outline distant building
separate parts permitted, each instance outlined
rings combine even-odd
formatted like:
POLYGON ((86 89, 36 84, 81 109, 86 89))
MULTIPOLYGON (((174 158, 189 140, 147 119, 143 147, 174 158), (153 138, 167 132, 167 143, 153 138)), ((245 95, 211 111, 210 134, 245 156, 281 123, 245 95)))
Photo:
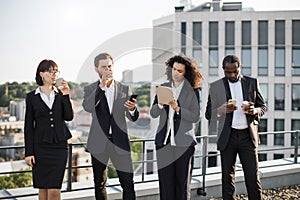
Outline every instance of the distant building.
POLYGON ((129 84, 133 83, 144 82, 151 82, 152 78, 152 66, 150 65, 144 65, 131 70, 127 70, 123 71, 122 78, 122 82, 129 84))
POLYGON ((25 119, 25 110, 26 106, 25 103, 25 99, 21 99, 23 100, 15 101, 10 101, 9 107, 10 115, 11 116, 15 116, 17 121, 24 121, 25 119))
MULTIPOLYGON (((202 116, 200 126, 200 133, 205 136, 208 132, 208 121, 203 118, 208 94, 209 84, 223 76, 223 71, 221 67, 222 61, 226 55, 235 54, 242 59, 242 74, 257 77, 260 82, 261 89, 268 106, 268 111, 261 121, 259 128, 261 132, 268 131, 300 130, 300 31, 300 11, 255 11, 251 9, 242 9, 242 2, 224 2, 220 0, 212 0, 187 10, 184 6, 176 7, 174 14, 157 19, 153 21, 153 50, 152 54, 153 70, 153 81, 160 80, 166 69, 154 63, 163 63, 172 55, 182 52, 195 58, 205 78, 202 87, 201 104, 202 116)), ((291 147, 295 143, 294 135, 288 134, 282 135, 276 134, 267 136, 261 136, 261 149, 277 146, 291 147)), ((266 152, 259 154, 259 160, 275 159, 293 156, 293 149, 279 152, 266 152)), ((208 164, 212 166, 221 164, 214 158, 210 158, 208 164)), ((210 153, 216 152, 215 140, 209 146, 210 153)))

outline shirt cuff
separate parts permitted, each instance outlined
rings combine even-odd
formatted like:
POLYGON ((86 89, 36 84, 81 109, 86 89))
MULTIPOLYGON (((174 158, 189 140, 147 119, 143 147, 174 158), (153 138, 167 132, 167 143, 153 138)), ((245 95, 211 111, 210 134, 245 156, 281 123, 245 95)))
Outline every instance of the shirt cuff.
POLYGON ((158 107, 161 109, 163 109, 163 105, 159 104, 158 103, 158 107))
POLYGON ((133 111, 128 110, 130 111, 129 112, 131 116, 134 116, 135 110, 136 112, 136 106, 133 111))

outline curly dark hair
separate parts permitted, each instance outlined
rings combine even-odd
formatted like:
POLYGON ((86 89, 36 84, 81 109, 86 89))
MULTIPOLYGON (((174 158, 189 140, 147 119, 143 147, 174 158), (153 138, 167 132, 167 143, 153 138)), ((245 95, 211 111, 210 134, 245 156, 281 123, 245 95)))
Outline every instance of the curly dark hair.
POLYGON ((202 74, 197 67, 196 63, 194 59, 190 58, 185 55, 181 53, 182 54, 176 55, 168 59, 165 64, 166 64, 167 68, 166 71, 167 79, 171 81, 172 81, 172 69, 175 62, 182 64, 185 66, 185 71, 186 71, 184 76, 185 78, 190 84, 194 89, 201 88, 201 80, 203 79, 203 75, 202 74))

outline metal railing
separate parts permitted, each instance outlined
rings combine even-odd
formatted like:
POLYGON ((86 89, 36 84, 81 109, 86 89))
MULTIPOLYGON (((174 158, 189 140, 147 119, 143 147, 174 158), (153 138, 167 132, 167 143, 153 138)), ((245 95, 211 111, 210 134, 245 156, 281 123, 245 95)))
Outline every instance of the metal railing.
MULTIPOLYGON (((205 176, 215 174, 213 173, 207 173, 207 158, 215 156, 219 156, 219 153, 211 154, 208 153, 209 138, 216 138, 216 135, 211 135, 207 136, 198 136, 196 137, 202 146, 200 154, 195 154, 194 159, 198 158, 202 160, 201 167, 201 173, 192 175, 195 176, 202 176, 202 186, 197 191, 198 195, 206 195, 205 186, 205 176)), ((61 191, 64 192, 76 191, 83 190, 92 189, 95 187, 90 187, 72 188, 72 169, 87 168, 93 167, 90 165, 92 164, 76 166, 72 166, 72 162, 73 148, 76 146, 83 146, 87 143, 81 142, 79 143, 72 143, 68 144, 68 163, 66 168, 67 172, 67 188, 61 191)), ((289 131, 271 132, 267 132, 259 133, 260 135, 281 134, 294 134, 294 144, 289 147, 278 147, 262 149, 258 148, 258 152, 264 152, 282 150, 292 150, 294 153, 294 160, 291 164, 298 163, 299 147, 300 130, 295 131, 289 131)), ((135 139, 130 141, 132 144, 137 142, 142 143, 142 160, 133 161, 133 165, 138 164, 142 165, 141 179, 140 181, 135 181, 136 184, 148 182, 157 181, 157 179, 146 180, 145 176, 147 172, 145 169, 145 164, 152 163, 152 164, 156 162, 156 159, 150 160, 146 160, 146 143, 149 142, 153 143, 155 139, 135 139)), ((7 199, 25 197, 32 196, 36 196, 38 193, 28 193, 28 194, 0 197, 0 199, 7 199)), ((31 172, 31 170, 20 170, 22 171, 0 172, 0 176, 3 175, 7 175, 19 173, 24 173, 31 172)), ((22 145, 18 146, 0 146, 0 150, 17 149, 22 149, 25 147, 22 145)), ((111 184, 106 187, 118 186, 121 184, 111 184)))

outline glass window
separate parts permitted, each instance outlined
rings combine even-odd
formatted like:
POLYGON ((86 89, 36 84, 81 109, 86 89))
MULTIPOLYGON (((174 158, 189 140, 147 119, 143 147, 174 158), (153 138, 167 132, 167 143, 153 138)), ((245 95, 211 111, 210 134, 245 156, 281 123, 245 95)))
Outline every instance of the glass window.
POLYGON ((300 20, 293 20, 292 25, 292 45, 300 45, 300 36, 299 38, 300 32, 300 20))
POLYGON ((263 153, 258 153, 258 158, 259 162, 262 161, 267 161, 267 154, 263 153))
MULTIPOLYGON (((292 124, 292 129, 293 131, 300 130, 300 119, 292 119, 292 123, 291 126, 292 124)), ((295 145, 295 135, 293 132, 291 135, 291 144, 292 146, 295 145)), ((298 140, 299 142, 300 135, 299 133, 298 136, 298 140)))
POLYGON ((213 156, 211 155, 215 155, 219 152, 209 152, 207 153, 211 156, 208 157, 208 167, 216 167, 217 165, 217 156, 213 156))
POLYGON ((283 84, 275 84, 275 103, 274 101, 275 106, 275 110, 284 110, 285 98, 285 85, 283 84))
POLYGON ((218 50, 216 49, 210 49, 209 52, 209 75, 218 75, 218 62, 219 64, 218 57, 218 50))
POLYGON ((259 21, 258 24, 258 45, 267 45, 268 43, 268 21, 259 21))
MULTIPOLYGON (((274 122, 274 131, 284 131, 284 119, 275 119, 274 122)), ((274 134, 274 145, 284 145, 284 134, 281 134, 277 133, 279 134, 274 134)))
POLYGON ((146 153, 147 159, 147 161, 151 161, 146 163, 146 167, 147 169, 146 174, 153 174, 153 163, 151 162, 153 159, 153 150, 149 149, 147 149, 147 155, 146 153))
POLYGON ((285 74, 285 49, 281 48, 276 48, 275 51, 275 75, 277 75, 284 76, 285 74))
POLYGON ((262 95, 264 99, 266 104, 268 105, 268 84, 266 83, 261 83, 260 86, 262 95))
POLYGON ((241 55, 242 69, 242 74, 245 75, 249 75, 250 77, 251 73, 251 49, 242 49, 241 55))
MULTIPOLYGON (((235 42, 235 23, 232 21, 228 22, 225 22, 225 45, 234 46, 235 42)), ((227 55, 229 55, 228 53, 227 55)))
POLYGON ((193 22, 193 45, 196 46, 201 46, 202 44, 202 23, 200 22, 193 22))
POLYGON ((258 75, 267 76, 268 74, 268 49, 258 49, 258 75))
POLYGON ((186 46, 186 22, 181 22, 181 44, 182 48, 185 48, 186 46))
POLYGON ((300 41, 300 36, 299 38, 300 32, 300 20, 293 20, 292 23, 292 46, 293 44, 292 51, 292 75, 300 75, 300 47, 299 49, 300 41))
MULTIPOLYGON (((261 119, 259 124, 258 127, 258 132, 267 132, 267 119, 261 119)), ((260 144, 263 145, 267 145, 267 135, 265 134, 262 135, 261 133, 259 136, 260 140, 260 144)))
POLYGON ((234 55, 235 54, 235 50, 232 48, 226 48, 225 51, 225 55, 234 55))
POLYGON ((292 74, 295 75, 300 75, 300 48, 293 48, 292 51, 292 74))
POLYGON ((199 67, 202 67, 203 65, 202 55, 202 51, 201 48, 194 48, 193 51, 193 56, 195 60, 196 60, 199 67))
POLYGON ((285 21, 283 20, 276 20, 275 23, 275 45, 284 45, 285 43, 285 21))
POLYGON ((249 45, 250 47, 251 43, 251 21, 242 21, 242 45, 249 45))
POLYGON ((218 22, 209 22, 209 45, 212 46, 217 46, 218 44, 218 22))
POLYGON ((209 75, 218 75, 218 71, 219 59, 219 53, 217 49, 210 49, 209 52, 209 75))
POLYGON ((292 84, 292 110, 296 111, 300 111, 300 84, 292 84))
POLYGON ((284 154, 274 154, 274 160, 279 159, 280 159, 284 158, 284 154))

